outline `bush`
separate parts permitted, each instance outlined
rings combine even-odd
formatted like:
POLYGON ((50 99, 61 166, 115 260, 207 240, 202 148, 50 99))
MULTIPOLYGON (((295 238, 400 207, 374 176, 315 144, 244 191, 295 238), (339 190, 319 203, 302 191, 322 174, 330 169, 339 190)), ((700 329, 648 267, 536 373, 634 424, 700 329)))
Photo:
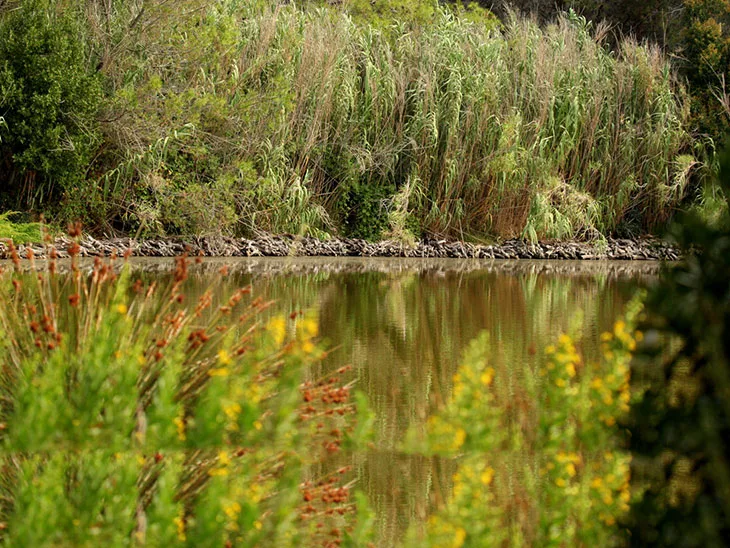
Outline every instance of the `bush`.
MULTIPOLYGON (((685 250, 686 257, 681 264, 668 268, 647 299, 647 316, 640 327, 647 335, 637 357, 636 389, 645 391, 644 397, 631 413, 631 448, 635 458, 635 478, 644 484, 645 496, 632 507, 631 536, 637 545, 686 546, 724 546, 730 533, 730 411, 728 406, 730 387, 730 217, 726 206, 722 218, 709 225, 696 216, 687 216, 674 226, 673 236, 685 250)), ((730 148, 724 152, 721 160, 720 181, 726 204, 730 196, 730 148)))
POLYGON ((0 157, 4 165, 0 172, 0 204, 24 210, 57 207, 57 203, 72 184, 84 179, 93 152, 99 143, 95 117, 101 97, 99 78, 89 70, 83 25, 72 9, 67 10, 50 0, 29 0, 22 2, 18 8, 0 11, 0 109, 6 122, 0 126, 0 157))

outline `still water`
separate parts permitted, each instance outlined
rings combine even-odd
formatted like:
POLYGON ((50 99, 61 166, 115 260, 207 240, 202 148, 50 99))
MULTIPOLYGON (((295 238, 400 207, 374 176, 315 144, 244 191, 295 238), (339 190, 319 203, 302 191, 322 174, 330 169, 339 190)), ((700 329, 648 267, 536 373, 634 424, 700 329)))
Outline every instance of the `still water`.
MULTIPOLYGON (((193 294, 212 287, 214 294, 229 294, 233 289, 251 284, 254 294, 277 301, 273 311, 287 313, 300 310, 317 310, 321 338, 334 350, 321 366, 322 370, 309 373, 315 379, 344 365, 351 365, 357 388, 365 393, 376 418, 374 439, 369 452, 337 455, 332 466, 355 465, 358 488, 365 492, 376 515, 377 546, 396 546, 408 530, 421 530, 429 514, 449 496, 455 464, 443 459, 405 454, 398 449, 407 429, 422 428, 429 415, 450 397, 454 375, 466 345, 484 329, 490 333, 490 359, 494 366, 516 372, 508 390, 519 398, 521 377, 539 361, 543 349, 565 331, 582 332, 581 350, 588 360, 597 355, 600 334, 609 328, 637 290, 650 284, 660 269, 656 263, 487 261, 376 259, 211 259, 191 268, 189 283, 193 294), (225 265, 229 273, 224 277, 218 271, 225 265)), ((152 277, 170 277, 170 260, 136 260, 134 265, 152 277)))

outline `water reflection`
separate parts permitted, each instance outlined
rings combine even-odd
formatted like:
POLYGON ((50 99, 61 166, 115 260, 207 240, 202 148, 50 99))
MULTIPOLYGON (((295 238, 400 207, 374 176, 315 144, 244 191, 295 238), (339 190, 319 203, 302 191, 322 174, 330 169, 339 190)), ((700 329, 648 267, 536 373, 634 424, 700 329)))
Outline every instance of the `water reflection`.
MULTIPOLYGON (((349 363, 358 388, 366 393, 377 420, 374 447, 368 453, 336 457, 331 466, 342 466, 342 458, 349 458, 358 474, 360 488, 366 492, 377 515, 378 546, 395 546, 410 526, 415 526, 417 536, 429 514, 449 496, 455 464, 443 459, 400 454, 398 446, 408 428, 422 429, 428 416, 450 396, 453 376, 466 343, 486 328, 491 334, 491 363, 508 373, 500 397, 518 406, 527 396, 523 374, 535 367, 541 350, 572 324, 583 327, 582 351, 588 360, 598 356, 598 335, 609 327, 637 289, 650 283, 659 268, 656 263, 583 263, 392 260, 245 259, 233 261, 206 260, 190 269, 190 298, 210 287, 215 296, 228 294, 233 288, 251 284, 255 294, 278 301, 275 311, 318 310, 321 335, 339 348, 310 376, 317 379, 349 363), (228 272, 224 277, 219 271, 224 264, 228 272)), ((135 261, 143 275, 162 279, 169 275, 170 261, 135 261)), ((515 421, 510 427, 529 432, 533 427, 515 421)))

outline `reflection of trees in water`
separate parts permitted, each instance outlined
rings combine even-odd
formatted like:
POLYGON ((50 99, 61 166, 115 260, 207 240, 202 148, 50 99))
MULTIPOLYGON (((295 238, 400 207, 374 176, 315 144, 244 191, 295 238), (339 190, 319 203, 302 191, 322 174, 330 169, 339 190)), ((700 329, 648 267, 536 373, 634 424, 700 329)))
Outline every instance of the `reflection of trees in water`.
MULTIPOLYGON (((583 353, 589 360, 598 356, 598 334, 609 327, 639 282, 597 271, 576 275, 544 275, 529 269, 525 272, 436 270, 386 272, 302 273, 273 276, 234 271, 228 276, 190 273, 191 298, 195 298, 212 282, 213 298, 230 292, 232 288, 253 283, 254 294, 278 301, 272 310, 285 313, 314 307, 319 310, 321 336, 340 348, 309 374, 314 380, 346 364, 353 363, 358 389, 365 391, 376 417, 376 450, 363 455, 349 455, 360 482, 378 516, 379 545, 394 545, 410 524, 422 523, 433 507, 448 496, 454 464, 445 460, 401 455, 396 451, 405 431, 411 426, 422 430, 429 415, 450 396, 454 374, 466 344, 484 328, 490 332, 492 366, 499 370, 500 386, 495 386, 499 406, 509 414, 508 426, 529 436, 536 428, 539 411, 525 387, 527 378, 536 368, 538 355, 562 331, 568 329, 576 312, 582 311, 583 353)), ((517 467, 532 461, 537 456, 520 453, 518 448, 504 447, 504 466, 517 467)), ((524 510, 515 505, 515 524, 529 522, 531 518, 517 515, 524 510)), ((520 498, 512 494, 501 499, 507 506, 520 498)), ((342 466, 344 456, 330 461, 327 466, 342 466)))

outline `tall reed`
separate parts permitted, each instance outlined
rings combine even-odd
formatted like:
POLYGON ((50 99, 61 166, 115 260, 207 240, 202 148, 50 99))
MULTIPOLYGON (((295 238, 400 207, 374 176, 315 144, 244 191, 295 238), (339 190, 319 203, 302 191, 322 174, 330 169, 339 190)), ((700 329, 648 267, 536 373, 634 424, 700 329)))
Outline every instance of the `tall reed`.
POLYGON ((626 39, 615 53, 603 46, 606 31, 569 12, 544 29, 531 20, 513 17, 502 27, 474 23, 443 11, 427 26, 399 23, 382 30, 353 22, 346 14, 324 10, 302 11, 293 6, 254 8, 229 0, 204 3, 187 0, 173 10, 163 1, 140 8, 116 5, 108 16, 111 32, 103 32, 103 15, 90 9, 95 45, 113 95, 106 105, 105 148, 98 161, 103 176, 87 190, 106 204, 102 223, 150 232, 243 232, 258 229, 309 233, 340 232, 375 238, 387 234, 491 235, 501 237, 564 238, 622 231, 648 232, 665 222, 686 195, 693 162, 685 94, 660 50, 626 39), (202 201, 215 216, 200 215, 202 201))

